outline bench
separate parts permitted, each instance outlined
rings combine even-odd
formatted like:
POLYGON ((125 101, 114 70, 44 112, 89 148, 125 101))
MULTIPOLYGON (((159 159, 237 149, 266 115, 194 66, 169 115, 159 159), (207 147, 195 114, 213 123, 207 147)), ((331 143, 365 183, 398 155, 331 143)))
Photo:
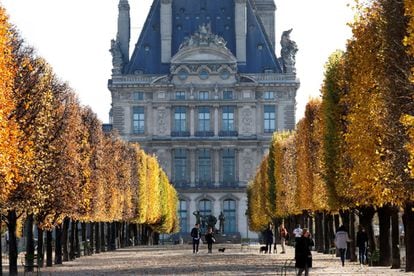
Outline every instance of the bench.
POLYGON ((40 268, 37 262, 38 262, 38 255, 36 254, 25 254, 24 258, 20 261, 22 261, 22 265, 24 269, 24 274, 25 276, 27 272, 36 272, 36 275, 40 275, 40 268))

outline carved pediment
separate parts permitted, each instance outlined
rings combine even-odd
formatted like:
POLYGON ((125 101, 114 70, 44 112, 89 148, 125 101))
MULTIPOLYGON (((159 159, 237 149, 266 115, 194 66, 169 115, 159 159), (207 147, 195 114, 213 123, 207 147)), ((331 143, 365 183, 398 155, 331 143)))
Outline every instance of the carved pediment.
POLYGON ((237 59, 226 46, 226 41, 221 37, 212 33, 210 25, 203 25, 199 26, 199 30, 190 37, 185 39, 181 45, 178 52, 171 60, 171 64, 182 64, 201 63, 206 64, 217 63, 226 64, 237 63, 237 59))

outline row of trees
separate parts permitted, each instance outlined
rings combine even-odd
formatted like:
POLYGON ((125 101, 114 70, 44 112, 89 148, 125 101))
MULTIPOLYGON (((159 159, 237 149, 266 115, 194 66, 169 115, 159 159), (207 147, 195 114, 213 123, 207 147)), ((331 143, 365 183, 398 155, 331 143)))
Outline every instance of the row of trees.
MULTIPOLYGON (((414 271, 414 89, 413 81, 414 57, 414 14, 412 1, 377 0, 373 1, 357 1, 357 19, 351 25, 354 36, 348 41, 346 51, 333 53, 327 62, 324 82, 321 89, 322 100, 310 100, 306 108, 305 117, 297 123, 296 132, 275 134, 267 156, 262 162, 254 179, 248 188, 250 228, 254 230, 263 229, 269 221, 303 213, 314 214, 317 230, 324 230, 319 218, 321 213, 325 216, 325 224, 329 225, 329 215, 340 212, 352 235, 355 212, 360 215, 360 224, 364 224, 371 237, 370 248, 373 254, 376 247, 373 237, 372 218, 377 211, 380 225, 379 264, 399 267, 398 230, 398 212, 402 209, 405 232, 406 256, 406 271, 414 271), (392 221, 393 247, 389 246, 390 221, 392 221)), ((329 248, 331 242, 327 241, 322 247, 329 248)))
POLYGON ((169 233, 178 231, 178 220, 176 212, 177 193, 160 167, 155 157, 147 155, 137 144, 127 144, 115 133, 105 134, 102 130, 102 125, 90 108, 81 106, 74 92, 55 76, 52 69, 43 58, 37 56, 32 48, 26 45, 16 30, 9 25, 4 9, 0 7, 0 211, 1 221, 7 224, 10 240, 10 275, 17 275, 17 257, 16 230, 17 222, 27 218, 30 223, 35 222, 40 230, 50 231, 55 228, 60 228, 65 220, 85 222, 128 222, 148 226, 150 232, 169 233))

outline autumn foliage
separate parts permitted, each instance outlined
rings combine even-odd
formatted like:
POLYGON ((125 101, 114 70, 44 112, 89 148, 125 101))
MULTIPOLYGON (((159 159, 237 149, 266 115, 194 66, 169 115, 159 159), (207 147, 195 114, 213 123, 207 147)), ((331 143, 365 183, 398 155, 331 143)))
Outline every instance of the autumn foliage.
POLYGON ((122 221, 145 225, 160 233, 172 233, 178 231, 177 206, 177 194, 155 157, 147 154, 136 144, 130 144, 122 140, 116 132, 104 133, 100 122, 90 108, 81 105, 74 91, 53 74, 53 70, 49 64, 35 53, 34 49, 26 45, 15 30, 8 24, 4 9, 0 8, 0 207, 3 212, 14 211, 20 217, 33 214, 40 228, 52 229, 66 218, 78 221, 91 222, 105 222, 122 221))

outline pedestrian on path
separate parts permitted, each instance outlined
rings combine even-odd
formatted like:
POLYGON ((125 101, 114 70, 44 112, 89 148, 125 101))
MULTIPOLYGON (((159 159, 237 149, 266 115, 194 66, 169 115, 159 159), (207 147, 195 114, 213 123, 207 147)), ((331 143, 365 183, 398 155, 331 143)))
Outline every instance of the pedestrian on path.
POLYGON ((303 231, 300 224, 297 224, 297 226, 293 231, 293 235, 295 238, 295 244, 296 244, 298 239, 302 236, 303 232, 303 231))
POLYGON ((287 239, 288 233, 288 232, 283 223, 280 226, 279 233, 280 237, 280 241, 282 249, 281 254, 285 254, 285 243, 287 239))
POLYGON ((268 227, 264 232, 264 238, 266 246, 266 252, 270 254, 272 249, 273 239, 273 229, 272 224, 269 223, 268 227))
POLYGON ((366 260, 366 251, 368 240, 368 236, 363 226, 361 225, 358 226, 357 239, 357 246, 359 249, 359 261, 361 265, 365 264, 366 260))
POLYGON ((193 240, 193 254, 194 254, 198 253, 200 240, 201 235, 200 228, 199 229, 200 224, 198 223, 196 223, 194 228, 192 228, 191 232, 191 236, 193 240))
POLYGON ((314 245, 314 243, 312 239, 311 238, 310 233, 305 227, 302 231, 302 236, 295 239, 297 240, 295 248, 295 267, 298 268, 298 272, 297 276, 301 276, 303 272, 305 272, 305 276, 309 276, 309 271, 312 266, 312 258, 311 249, 314 245))
POLYGON ((346 253, 347 247, 347 242, 349 241, 349 237, 347 232, 344 226, 342 224, 337 230, 336 234, 335 235, 335 243, 336 247, 339 251, 342 264, 342 266, 344 266, 346 253))
POLYGON ((215 241, 215 239, 212 228, 210 227, 209 227, 207 232, 205 236, 205 239, 207 243, 208 249, 208 253, 212 254, 212 246, 215 241))

